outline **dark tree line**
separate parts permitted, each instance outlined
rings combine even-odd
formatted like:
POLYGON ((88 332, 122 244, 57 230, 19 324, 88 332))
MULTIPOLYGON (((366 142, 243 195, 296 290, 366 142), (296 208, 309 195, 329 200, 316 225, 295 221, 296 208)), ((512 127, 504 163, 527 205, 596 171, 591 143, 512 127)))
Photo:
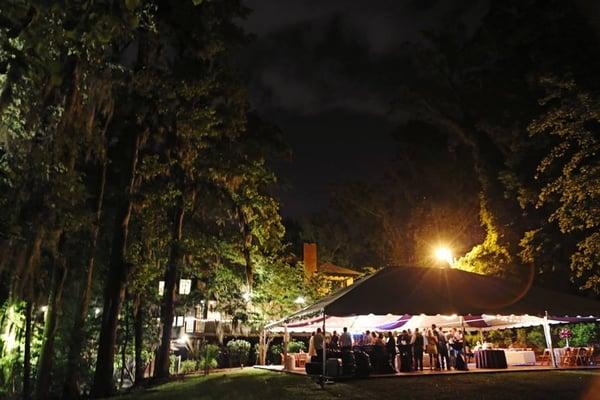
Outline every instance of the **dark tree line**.
POLYGON ((186 305, 177 295, 180 277, 194 277, 207 284, 199 295, 205 299, 221 296, 221 305, 237 317, 260 321, 287 311, 302 288, 301 270, 288 262, 277 202, 268 192, 276 180, 266 163, 282 150, 278 131, 252 112, 231 63, 231 51, 249 39, 235 22, 249 12, 238 0, 216 1, 123 0, 50 2, 30 0, 10 0, 0 8, 0 244, 1 363, 0 386, 8 396, 77 398, 86 393, 97 399, 115 393, 115 376, 141 384, 149 359, 155 359, 154 378, 169 377, 171 329, 177 308, 186 305), (293 281, 293 289, 286 293, 269 294, 273 279, 293 281), (253 292, 253 307, 249 309, 244 296, 253 292), (164 295, 158 296, 158 280, 164 280, 164 295), (135 371, 128 371, 127 363, 133 358, 135 371))

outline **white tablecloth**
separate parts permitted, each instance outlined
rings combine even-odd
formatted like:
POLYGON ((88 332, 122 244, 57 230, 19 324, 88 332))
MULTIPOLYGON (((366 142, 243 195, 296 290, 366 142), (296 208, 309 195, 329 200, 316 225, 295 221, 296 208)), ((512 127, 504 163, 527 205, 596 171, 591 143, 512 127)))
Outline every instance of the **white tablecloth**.
POLYGON ((535 353, 532 351, 523 351, 505 350, 506 360, 508 365, 535 365, 536 361, 535 357, 535 353))

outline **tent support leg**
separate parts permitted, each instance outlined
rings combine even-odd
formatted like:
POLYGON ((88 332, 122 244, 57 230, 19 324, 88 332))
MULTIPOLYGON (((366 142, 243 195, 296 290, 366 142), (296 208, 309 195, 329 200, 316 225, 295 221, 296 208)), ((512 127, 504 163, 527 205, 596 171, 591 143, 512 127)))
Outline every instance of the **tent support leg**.
POLYGON ((326 332, 325 334, 326 324, 326 317, 324 309, 322 314, 323 316, 322 331, 323 339, 322 344, 323 342, 322 349, 322 376, 320 382, 322 388, 324 388, 324 386, 326 382, 326 355, 327 347, 325 337, 326 339, 326 332))
POLYGON ((546 311, 544 316, 543 325, 547 348, 549 349, 551 361, 553 366, 558 369, 558 365, 555 356, 553 347, 550 327, 548 321, 548 312, 546 311))

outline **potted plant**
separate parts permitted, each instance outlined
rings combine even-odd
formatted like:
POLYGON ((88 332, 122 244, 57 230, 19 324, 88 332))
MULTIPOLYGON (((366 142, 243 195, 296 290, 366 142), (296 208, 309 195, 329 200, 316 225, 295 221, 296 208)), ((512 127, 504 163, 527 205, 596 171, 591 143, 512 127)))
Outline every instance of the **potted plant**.
POLYGON ((571 329, 567 328, 562 328, 559 332, 559 336, 560 338, 565 340, 566 341, 566 345, 565 347, 569 348, 569 340, 573 335, 571 329))

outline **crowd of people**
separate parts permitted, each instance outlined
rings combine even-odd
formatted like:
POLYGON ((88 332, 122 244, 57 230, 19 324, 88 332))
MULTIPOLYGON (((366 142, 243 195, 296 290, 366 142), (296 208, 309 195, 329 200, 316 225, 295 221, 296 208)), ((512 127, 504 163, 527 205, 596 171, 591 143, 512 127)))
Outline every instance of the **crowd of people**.
POLYGON ((454 369, 461 370, 467 370, 467 364, 464 359, 465 341, 464 332, 456 328, 445 331, 433 324, 430 328, 421 330, 417 328, 413 331, 409 329, 396 332, 372 332, 368 330, 361 335, 352 336, 346 327, 340 335, 335 331, 329 336, 325 337, 320 328, 312 334, 309 343, 309 355, 313 356, 322 357, 324 344, 328 351, 364 351, 370 356, 373 369, 378 373, 396 372, 398 368, 400 372, 423 371, 423 360, 426 355, 429 359, 429 369, 438 371, 454 369), (395 361, 399 354, 399 366, 395 361))

